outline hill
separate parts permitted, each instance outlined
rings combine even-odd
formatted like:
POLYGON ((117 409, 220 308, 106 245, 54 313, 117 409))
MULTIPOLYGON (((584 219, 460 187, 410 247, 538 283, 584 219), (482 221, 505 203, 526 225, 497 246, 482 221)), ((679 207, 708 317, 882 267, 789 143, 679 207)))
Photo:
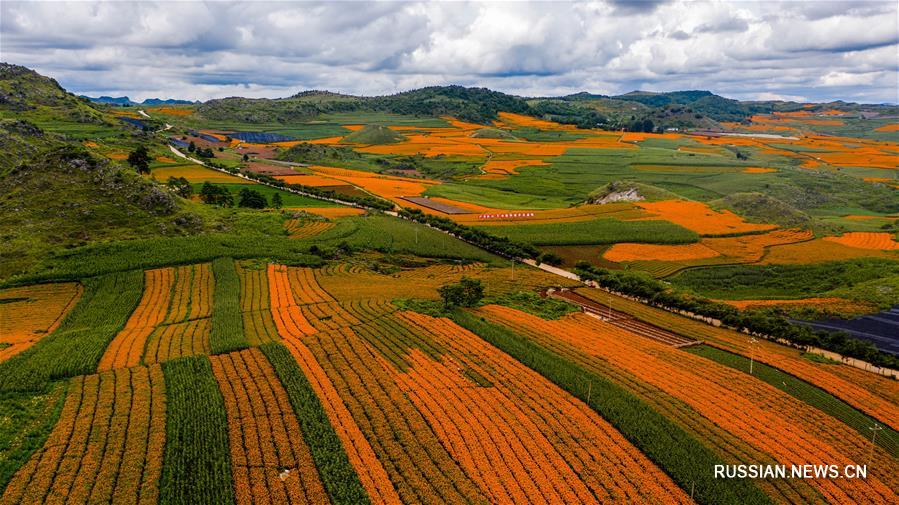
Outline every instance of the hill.
POLYGON ((373 145, 389 144, 404 141, 405 137, 385 126, 379 125, 366 125, 361 129, 351 133, 340 141, 344 143, 349 143, 373 145))

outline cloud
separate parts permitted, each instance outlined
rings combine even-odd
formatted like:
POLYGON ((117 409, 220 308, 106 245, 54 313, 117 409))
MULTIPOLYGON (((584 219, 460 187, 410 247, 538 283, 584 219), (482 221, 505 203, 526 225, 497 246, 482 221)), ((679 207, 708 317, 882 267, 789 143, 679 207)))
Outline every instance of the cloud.
POLYGON ((77 93, 199 99, 227 96, 286 96, 303 89, 326 89, 355 94, 386 94, 426 85, 451 84, 483 86, 528 96, 565 94, 580 91, 615 95, 638 88, 655 90, 708 89, 729 97, 755 99, 760 96, 786 96, 808 100, 895 101, 899 81, 899 19, 896 2, 761 2, 699 1, 485 2, 25 2, 6 0, 0 4, 0 59, 38 69, 77 93))

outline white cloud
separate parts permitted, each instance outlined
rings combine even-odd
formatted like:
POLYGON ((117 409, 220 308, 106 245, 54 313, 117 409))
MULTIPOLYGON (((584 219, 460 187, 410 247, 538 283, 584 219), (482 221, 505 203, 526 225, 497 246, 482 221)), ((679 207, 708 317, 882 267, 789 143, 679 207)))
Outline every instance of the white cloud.
POLYGON ((896 2, 787 1, 783 2, 689 1, 653 2, 601 1, 569 3, 393 2, 23 2, 4 0, 0 6, 0 59, 32 67, 58 80, 77 93, 127 95, 137 99, 157 96, 202 99, 233 95, 284 96, 309 87, 361 94, 391 93, 424 85, 449 84, 477 85, 525 95, 551 95, 582 91, 611 94, 638 89, 708 89, 726 96, 752 99, 763 96, 882 101, 895 101, 899 82, 899 20, 896 2))

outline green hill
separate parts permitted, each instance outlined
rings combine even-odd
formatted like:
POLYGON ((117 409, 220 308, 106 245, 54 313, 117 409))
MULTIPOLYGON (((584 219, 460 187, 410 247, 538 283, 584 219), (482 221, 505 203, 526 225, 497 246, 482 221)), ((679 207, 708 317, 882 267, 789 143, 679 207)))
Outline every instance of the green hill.
POLYGON ((713 207, 726 208, 754 222, 765 223, 774 223, 784 227, 797 227, 808 228, 815 224, 814 218, 790 205, 773 197, 757 192, 749 193, 734 193, 723 198, 709 202, 713 207))
POLYGON ((473 138, 497 139, 506 140, 517 140, 517 138, 511 133, 505 130, 494 128, 483 128, 476 131, 470 135, 473 138))
POLYGON ((396 132, 385 126, 380 125, 370 124, 346 136, 341 142, 358 144, 375 145, 387 144, 400 142, 406 139, 404 136, 396 132))

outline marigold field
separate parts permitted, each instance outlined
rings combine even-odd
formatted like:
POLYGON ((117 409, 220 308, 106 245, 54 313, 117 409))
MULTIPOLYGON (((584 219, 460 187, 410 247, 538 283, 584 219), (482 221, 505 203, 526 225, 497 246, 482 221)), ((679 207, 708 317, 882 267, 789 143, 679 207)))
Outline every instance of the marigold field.
MULTIPOLYGON (((561 284, 575 289, 577 284, 525 266, 513 269, 481 263, 412 263, 381 272, 382 255, 368 254, 314 268, 251 260, 230 260, 151 269, 129 277, 139 283, 130 312, 122 314, 91 373, 64 377, 61 394, 43 397, 59 406, 28 452, 16 453, 16 466, 3 485, 1 503, 470 503, 668 503, 715 502, 722 492, 738 501, 895 503, 897 497, 899 390, 895 382, 848 366, 810 362, 793 349, 763 340, 750 348, 746 336, 614 296, 615 320, 578 312, 552 320, 509 306, 518 294, 561 284), (758 480, 730 484, 703 477, 704 465, 717 463, 870 464, 868 479, 758 480), (747 373, 680 346, 695 341, 790 376, 821 397, 793 395, 747 373), (495 303, 442 315, 428 314, 441 286, 465 277, 480 280, 495 303), (888 428, 875 446, 851 419, 867 416, 888 428), (222 350, 222 320, 237 325, 236 349, 222 350), (666 457, 674 449, 692 451, 690 457, 666 457), (660 340, 659 326, 674 335, 660 340), (228 303, 225 289, 236 290, 228 303)), ((2 308, 17 316, 3 328, 40 328, 52 335, 70 304, 92 303, 97 294, 74 283, 4 289, 2 308), (53 301, 54 314, 14 309, 32 300, 53 301)), ((611 295, 588 287, 575 292, 604 305, 611 295)), ((777 240, 804 238, 786 231, 777 240)))

